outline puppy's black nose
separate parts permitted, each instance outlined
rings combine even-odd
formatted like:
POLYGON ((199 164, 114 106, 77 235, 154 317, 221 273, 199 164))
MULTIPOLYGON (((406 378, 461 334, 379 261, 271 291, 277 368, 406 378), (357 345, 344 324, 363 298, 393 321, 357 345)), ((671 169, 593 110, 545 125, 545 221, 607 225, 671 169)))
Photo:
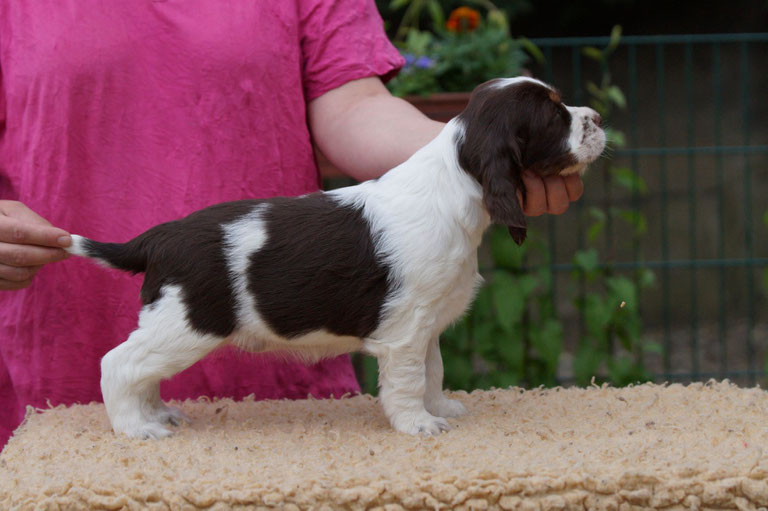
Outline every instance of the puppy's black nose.
POLYGON ((595 124, 597 127, 601 127, 602 121, 602 119, 600 115, 596 113, 593 117, 592 119, 595 124))

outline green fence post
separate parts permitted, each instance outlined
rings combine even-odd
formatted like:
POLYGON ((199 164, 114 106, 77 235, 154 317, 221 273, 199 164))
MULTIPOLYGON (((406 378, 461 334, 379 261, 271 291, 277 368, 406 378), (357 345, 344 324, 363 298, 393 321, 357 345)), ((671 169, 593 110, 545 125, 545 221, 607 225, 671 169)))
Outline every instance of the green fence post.
MULTIPOLYGON (((656 43, 656 60, 657 80, 659 147, 666 148, 666 120, 664 50, 663 43, 656 43)), ((660 199, 661 229, 661 252, 662 260, 669 260, 668 212, 667 177, 666 154, 659 152, 659 177, 660 199)), ((671 372, 671 330, 670 307, 670 278, 669 269, 666 265, 662 270, 662 276, 663 308, 662 313, 664 329, 664 368, 667 373, 671 372)))
MULTIPOLYGON (((719 42, 713 42, 713 98, 715 109, 714 140, 716 148, 722 146, 722 104, 721 81, 721 47, 719 42)), ((725 211, 723 153, 719 149, 715 154, 716 162, 716 180, 718 191, 718 259, 722 262, 725 258, 725 211)), ((726 269, 724 265, 719 266, 719 346, 720 356, 719 365, 720 377, 723 378, 727 370, 727 348, 725 340, 726 330, 726 269)))
MULTIPOLYGON (((749 384, 754 385, 756 381, 755 374, 755 351, 753 333, 755 322, 755 311, 754 307, 755 291, 753 266, 751 264, 745 267, 745 272, 747 292, 747 315, 746 350, 748 366, 750 373, 749 384)), ((742 135, 742 144, 748 147, 750 143, 749 94, 749 60, 747 42, 743 41, 739 44, 740 54, 741 99, 742 135)), ((753 261, 752 218, 751 179, 750 157, 746 152, 743 157, 743 182, 745 227, 744 236, 744 258, 753 261)))
MULTIPOLYGON (((687 156, 689 216, 689 260, 697 260, 696 209, 697 204, 696 195, 695 152, 688 150, 687 156)), ((698 341, 698 307, 697 296, 698 292, 697 279, 697 269, 693 266, 689 271, 690 277, 691 324, 690 325, 691 357, 693 378, 698 380, 700 371, 700 357, 698 341)), ((693 45, 689 41, 685 46, 684 52, 686 104, 686 145, 689 150, 694 145, 694 126, 693 117, 694 113, 693 96, 693 45)))

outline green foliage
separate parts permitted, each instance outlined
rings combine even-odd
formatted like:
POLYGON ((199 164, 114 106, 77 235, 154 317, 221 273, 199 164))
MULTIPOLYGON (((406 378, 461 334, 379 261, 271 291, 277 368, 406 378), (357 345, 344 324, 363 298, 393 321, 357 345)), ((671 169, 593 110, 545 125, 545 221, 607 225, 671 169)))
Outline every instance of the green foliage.
MULTIPOLYGON (((558 371, 563 353, 566 327, 573 331, 575 327, 557 316, 552 287, 554 279, 549 259, 550 249, 546 240, 531 228, 527 241, 521 246, 517 246, 504 227, 494 226, 486 234, 484 246, 492 260, 492 269, 484 273, 487 282, 480 290, 470 311, 443 334, 441 345, 447 388, 467 390, 515 385, 534 387, 541 385, 552 386, 559 384, 558 371)), ((559 295, 565 293, 578 311, 581 319, 579 340, 573 354, 572 365, 573 378, 577 384, 586 385, 593 381, 608 381, 615 385, 625 385, 650 378, 643 365, 643 354, 661 352, 661 346, 643 340, 639 302, 642 291, 655 283, 655 274, 646 268, 629 274, 616 272, 601 250, 607 226, 619 222, 637 241, 647 233, 647 221, 640 211, 615 207, 604 208, 590 207, 583 210, 589 225, 586 235, 587 246, 573 254, 569 285, 557 287, 559 295)), ((585 49, 583 53, 601 64, 603 75, 599 86, 593 83, 589 87, 591 103, 607 121, 612 112, 625 106, 626 102, 622 91, 611 82, 607 61, 619 42, 619 28, 613 30, 611 41, 607 47, 585 49)), ((611 176, 610 186, 639 195, 647 193, 647 184, 632 168, 613 166, 603 159, 604 171, 611 176)), ((375 386, 375 360, 366 375, 366 391, 375 386)), ((412 47, 432 44, 419 33, 412 33, 412 47)), ((609 140, 611 146, 623 144, 623 134, 615 130, 609 140)))
POLYGON ((438 0, 392 0, 388 8, 394 10, 405 9, 395 36, 396 40, 403 39, 411 30, 418 30, 420 21, 425 11, 429 13, 433 26, 443 27, 445 18, 442 3, 438 0))
MULTIPOLYGON (((608 45, 602 49, 591 46, 582 48, 582 54, 587 57, 597 62, 601 67, 602 73, 600 86, 589 80, 586 84, 586 88, 591 97, 590 106, 594 109, 604 118, 609 118, 615 108, 624 109, 626 106, 626 100, 624 95, 619 87, 611 83, 611 75, 608 68, 608 64, 610 57, 618 46, 622 31, 619 25, 613 27, 608 45)), ((616 142, 615 138, 608 136, 609 141, 616 142)), ((615 134, 609 131, 608 135, 615 134)))
POLYGON ((602 363, 606 365, 608 380, 615 385, 624 385, 649 378, 648 373, 643 369, 642 356, 645 351, 658 351, 658 345, 645 346, 642 340, 642 328, 637 304, 641 289, 653 284, 653 274, 647 270, 642 271, 643 275, 638 275, 633 279, 622 276, 611 275, 610 266, 603 266, 589 272, 593 285, 590 290, 575 298, 574 304, 580 310, 584 327, 574 367, 574 373, 577 383, 584 385, 590 382, 593 376, 597 376, 602 363))
POLYGON ((394 42, 406 60, 405 68, 387 85, 395 96, 426 95, 437 92, 469 92, 478 84, 494 78, 519 75, 527 58, 526 51, 540 59, 541 52, 527 39, 514 39, 510 37, 506 15, 488 1, 476 0, 468 3, 481 5, 487 13, 483 18, 478 11, 471 10, 478 18, 478 25, 463 29, 448 29, 440 3, 433 0, 394 0, 390 7, 395 8, 402 7, 406 8, 394 42), (433 29, 427 31, 419 29, 419 21, 424 11, 429 11, 433 29))
MULTIPOLYGON (((589 213, 592 223, 587 232, 589 247, 574 254, 573 262, 576 269, 572 275, 573 280, 580 283, 579 288, 584 290, 574 298, 574 303, 581 314, 583 330, 574 363, 574 373, 577 383, 585 385, 595 377, 601 381, 605 378, 615 385, 624 385, 650 378, 643 366, 643 352, 658 351, 659 345, 647 345, 642 338, 642 326, 638 305, 641 290, 654 284, 654 275, 650 270, 640 269, 632 278, 616 275, 609 261, 602 261, 597 245, 609 221, 616 219, 624 223, 636 240, 647 233, 647 221, 640 211, 627 208, 610 207, 606 209, 590 208, 589 213), (606 370, 604 377, 598 377, 602 367, 606 370)), ((620 42, 621 27, 613 28, 609 44, 605 48, 587 47, 582 50, 583 54, 597 62, 602 70, 600 85, 588 81, 586 88, 590 94, 590 105, 607 120, 616 109, 626 108, 626 99, 620 88, 612 83, 608 60, 620 42)), ((604 163, 604 169, 611 177, 611 185, 636 194, 647 193, 647 185, 641 177, 631 169, 604 163)), ((624 135, 616 130, 608 133, 609 146, 620 146, 624 144, 624 135)))
MULTIPOLYGON (((551 287, 553 279, 548 260, 549 248, 534 231, 522 247, 516 246, 503 228, 492 228, 488 240, 494 268, 471 311, 458 325, 444 334, 442 349, 445 360, 462 359, 463 371, 453 374, 446 372, 446 385, 451 388, 470 389, 492 385, 501 386, 507 382, 529 386, 556 385, 558 368, 563 351, 564 323, 555 313, 551 287), (526 267, 526 261, 535 261, 537 265, 526 267)), ((650 270, 642 269, 631 275, 617 274, 601 254, 602 240, 609 222, 620 221, 638 240, 647 233, 647 221, 640 211, 616 207, 604 208, 592 207, 585 210, 589 223, 586 248, 575 253, 572 260, 571 286, 558 292, 569 294, 581 317, 582 331, 573 359, 573 375, 578 384, 584 385, 595 379, 621 385, 649 379, 649 375, 643 366, 643 353, 658 353, 662 347, 644 341, 638 303, 642 290, 654 284, 655 276, 650 270)), ((618 27, 613 30, 610 43, 604 48, 584 48, 583 53, 600 64, 602 73, 600 84, 587 83, 592 106, 607 120, 615 110, 626 108, 626 99, 621 89, 611 82, 607 61, 619 43, 621 31, 618 27)), ((610 185, 640 196, 648 191, 645 181, 630 168, 614 166, 604 160, 604 169, 611 177, 610 185)), ((624 144, 624 134, 615 130, 609 133, 609 145, 616 147, 624 144)))
POLYGON ((435 46, 435 78, 442 91, 469 91, 479 84, 494 78, 518 75, 526 58, 519 43, 509 37, 505 29, 491 27, 464 34, 447 33, 435 46))
POLYGON ((543 267, 537 271, 527 271, 522 264, 526 258, 545 258, 546 245, 532 237, 520 248, 514 243, 504 227, 494 226, 488 232, 486 241, 494 258, 494 269, 486 276, 487 283, 481 288, 470 312, 444 334, 441 348, 446 366, 445 383, 446 387, 465 389, 499 387, 522 384, 539 385, 553 385, 562 349, 563 326, 555 317, 550 297, 552 281, 551 273, 543 267), (451 373, 448 368, 458 364, 462 369, 457 373, 451 373))

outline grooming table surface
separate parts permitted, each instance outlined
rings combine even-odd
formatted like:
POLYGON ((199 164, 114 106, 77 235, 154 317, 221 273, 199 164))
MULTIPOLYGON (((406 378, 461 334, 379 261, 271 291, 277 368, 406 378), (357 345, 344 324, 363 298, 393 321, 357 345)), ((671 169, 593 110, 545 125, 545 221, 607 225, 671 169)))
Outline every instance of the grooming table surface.
POLYGON ((254 509, 260 506, 284 509, 586 509, 756 509, 768 505, 768 393, 760 389, 742 389, 730 383, 658 386, 649 384, 619 389, 603 387, 532 390, 511 389, 452 394, 465 404, 471 414, 450 421, 454 429, 437 437, 413 437, 391 431, 376 399, 366 395, 337 400, 271 401, 192 400, 178 404, 193 422, 176 428, 174 437, 155 441, 130 439, 112 433, 102 404, 94 404, 28 412, 27 418, 0 456, 0 509, 254 509))

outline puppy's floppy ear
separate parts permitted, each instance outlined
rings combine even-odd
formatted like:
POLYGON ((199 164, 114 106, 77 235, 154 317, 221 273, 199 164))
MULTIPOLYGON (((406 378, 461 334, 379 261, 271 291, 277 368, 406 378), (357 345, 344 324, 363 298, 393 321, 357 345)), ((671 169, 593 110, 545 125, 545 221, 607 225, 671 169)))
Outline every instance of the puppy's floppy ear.
POLYGON ((483 190, 483 199, 486 209, 494 223, 506 225, 514 241, 520 246, 525 239, 527 234, 527 224, 522 205, 519 200, 517 192, 519 189, 524 200, 526 195, 525 188, 521 178, 522 170, 520 158, 519 143, 513 137, 505 141, 497 141, 498 147, 494 148, 481 159, 480 183, 483 190))
POLYGON ((456 139, 459 163, 463 170, 474 177, 482 187, 484 205, 493 222, 507 226, 515 242, 519 245, 525 240, 527 232, 527 222, 516 191, 519 190, 525 200, 525 190, 522 179, 522 138, 526 134, 517 111, 517 102, 505 91, 494 87, 491 81, 476 88, 467 107, 457 119, 463 130, 456 139))

